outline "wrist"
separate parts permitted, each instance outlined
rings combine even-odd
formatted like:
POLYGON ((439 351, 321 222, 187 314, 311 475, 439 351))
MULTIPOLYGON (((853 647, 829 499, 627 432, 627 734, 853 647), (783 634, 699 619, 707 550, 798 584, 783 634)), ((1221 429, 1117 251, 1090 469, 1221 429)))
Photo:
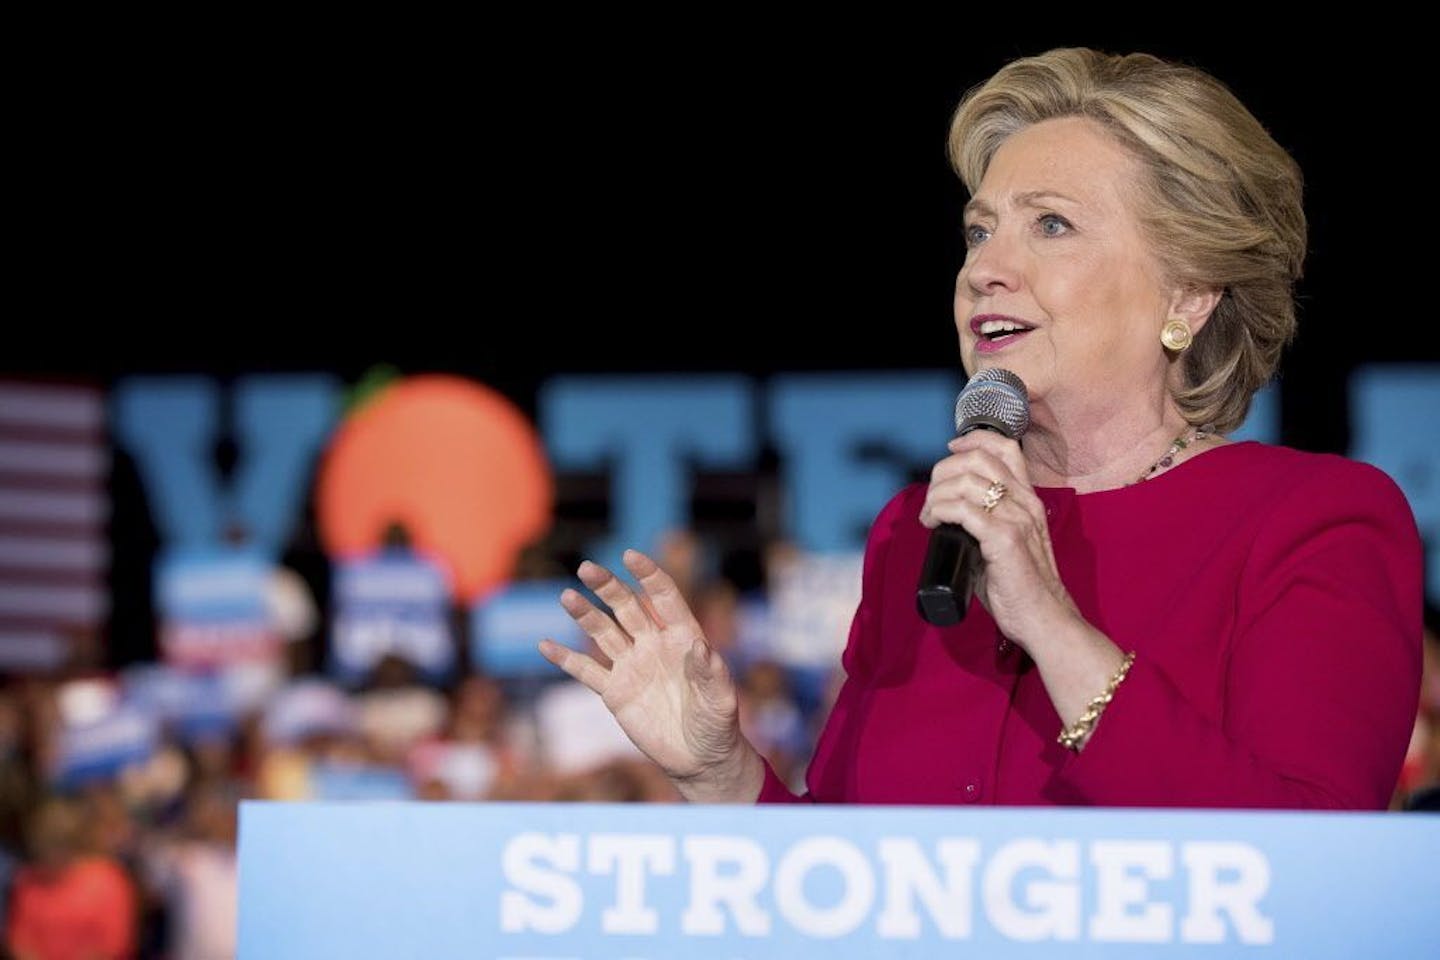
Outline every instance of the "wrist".
POLYGON ((1083 617, 1067 595, 1050 607, 1048 611, 1035 619, 1033 626, 1026 630, 1023 636, 1010 638, 1021 646, 1038 665, 1066 652, 1075 650, 1078 646, 1091 644, 1104 636, 1083 617))
POLYGON ((764 783, 764 761, 747 739, 740 737, 736 748, 722 760, 689 777, 672 777, 672 782, 685 800, 691 803, 753 803, 758 798, 764 783))

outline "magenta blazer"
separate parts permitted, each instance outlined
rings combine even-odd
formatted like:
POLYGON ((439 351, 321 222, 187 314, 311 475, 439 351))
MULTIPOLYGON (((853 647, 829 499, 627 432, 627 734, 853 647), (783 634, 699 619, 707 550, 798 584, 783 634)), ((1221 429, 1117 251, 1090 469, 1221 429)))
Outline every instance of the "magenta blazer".
POLYGON ((870 529, 863 562, 863 593, 842 659, 847 676, 807 772, 805 795, 796 797, 768 767, 759 802, 1240 807, 1384 809, 1391 798, 1416 713, 1421 665, 1422 547, 1411 510, 1396 483, 1376 468, 1333 455, 1308 453, 1249 441, 1217 446, 1142 484, 1083 495, 1069 488, 1040 488, 1061 577, 1085 618, 1137 658, 1082 752, 1075 754, 1056 743, 1061 724, 1032 661, 1014 646, 998 652, 996 625, 976 600, 956 627, 932 627, 917 614, 914 594, 931 532, 917 521, 928 484, 907 485, 885 505, 870 529))

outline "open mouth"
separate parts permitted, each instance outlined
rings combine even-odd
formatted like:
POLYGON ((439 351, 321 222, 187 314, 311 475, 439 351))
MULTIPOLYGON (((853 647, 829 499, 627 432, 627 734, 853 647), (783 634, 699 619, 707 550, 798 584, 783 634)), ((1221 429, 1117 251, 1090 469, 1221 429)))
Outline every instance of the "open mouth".
POLYGON ((1023 335, 1029 332, 1029 328, 1023 328, 1014 330, 998 331, 982 334, 983 338, 989 342, 996 343, 1015 338, 1023 335))
POLYGON ((1013 318, 990 315, 973 318, 971 325, 972 329, 979 337, 977 348, 984 353, 1000 349, 1020 340, 1035 328, 1013 318))

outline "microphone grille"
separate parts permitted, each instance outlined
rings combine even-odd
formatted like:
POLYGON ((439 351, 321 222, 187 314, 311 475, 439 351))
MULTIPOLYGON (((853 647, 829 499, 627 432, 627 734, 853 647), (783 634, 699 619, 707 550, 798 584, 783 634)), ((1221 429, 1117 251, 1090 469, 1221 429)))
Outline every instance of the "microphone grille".
POLYGON ((956 401, 955 418, 957 434, 963 434, 981 426, 997 429, 1009 438, 1016 439, 1023 435, 1029 425, 1029 406, 1028 393, 1021 379, 1010 371, 998 368, 986 368, 976 372, 961 391, 956 401))

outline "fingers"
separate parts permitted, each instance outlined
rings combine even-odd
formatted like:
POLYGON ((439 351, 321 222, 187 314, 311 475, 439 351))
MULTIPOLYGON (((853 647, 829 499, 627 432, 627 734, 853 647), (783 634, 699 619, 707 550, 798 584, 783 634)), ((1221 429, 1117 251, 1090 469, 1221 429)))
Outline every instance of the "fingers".
POLYGON ((1011 469, 998 457, 988 451, 976 449, 947 457, 938 462, 932 470, 932 484, 970 473, 986 476, 986 485, 995 480, 1003 482, 1009 487, 1017 487, 1021 485, 1019 480, 1011 469))
POLYGON ((648 599, 650 606, 660 625, 692 625, 699 629, 689 606, 673 578, 649 557, 638 550, 630 549, 625 552, 624 561, 643 589, 642 602, 648 599))
POLYGON ((1044 516, 1044 505, 1026 482, 1017 478, 1005 463, 986 451, 973 450, 946 458, 936 465, 919 518, 923 526, 934 527, 941 521, 936 519, 934 507, 947 499, 963 498, 983 506, 993 484, 998 482, 1006 488, 994 507, 998 510, 1008 500, 1007 511, 1018 505, 1025 513, 1038 517, 1044 516))
POLYGON ((975 537, 987 562, 994 562, 997 557, 1016 549, 1024 550, 1029 528, 1028 518, 1015 505, 1011 505, 1008 516, 1002 514, 999 504, 994 511, 987 512, 978 502, 958 498, 941 503, 934 512, 941 522, 960 524, 975 537))
POLYGON ((608 679, 609 673, 592 658, 585 654, 573 650, 547 638, 542 640, 539 645, 540 651, 545 658, 594 692, 603 696, 608 679))
POLYGON ((982 538, 994 525, 991 521, 998 521, 1003 524, 1025 523, 1028 519, 1028 513, 1015 490, 1006 484, 1005 492, 995 501, 991 510, 985 510, 984 505, 991 488, 991 481, 981 475, 972 473, 952 478, 932 486, 920 516, 921 524, 932 528, 942 523, 962 523, 976 538, 982 538), (961 516, 968 517, 972 508, 985 522, 981 527, 974 527, 961 516))
POLYGON ((1033 490, 1022 485, 1013 487, 1006 483, 1005 491, 988 511, 984 506, 991 489, 991 480, 982 474, 968 473, 931 485, 919 520, 929 529, 944 523, 959 524, 976 537, 987 560, 1004 553, 1013 543, 1034 551, 1037 543, 1053 567, 1053 558, 1043 504, 1033 490))
POLYGON ((993 431, 980 429, 972 431, 949 442, 949 448, 952 452, 963 453, 974 450, 982 450, 1004 463, 1014 477, 1029 486, 1028 469, 1019 442, 993 431))
POLYGON ((973 448, 947 456, 930 469, 930 480, 932 484, 964 474, 980 474, 985 477, 985 482, 998 481, 1012 489, 1030 485, 1019 475, 1012 471, 1011 466, 992 450, 973 448))
POLYGON ((565 610, 596 643, 612 662, 629 649, 633 639, 625 634, 612 618, 595 607, 578 591, 568 588, 560 594, 560 601, 565 610))
POLYGON ((662 631, 670 624, 679 624, 686 635, 701 636, 702 632, 675 581, 650 558, 639 551, 631 549, 626 551, 622 559, 641 585, 639 594, 604 567, 591 561, 582 562, 577 572, 581 580, 601 598, 613 613, 613 617, 599 609, 576 589, 562 591, 560 601, 565 610, 595 642, 608 661, 613 663, 629 652, 640 638, 662 631))
POLYGON ((1010 512, 1017 506, 1032 519, 1042 522, 1045 515, 1044 505, 1029 483, 1018 443, 995 434, 988 440, 972 440, 973 435, 989 431, 976 431, 952 441, 951 448, 955 453, 937 462, 932 472, 931 484, 919 517, 922 524, 932 528, 942 522, 952 522, 935 516, 934 506, 948 498, 965 497, 982 507, 992 483, 999 482, 1005 486, 1005 492, 995 506, 997 512, 1008 500, 1004 515, 1014 516, 1010 512))
POLYGON ((632 637, 653 629, 656 625, 641 605, 633 590, 604 567, 586 559, 581 563, 577 572, 580 580, 609 606, 622 627, 632 637))

